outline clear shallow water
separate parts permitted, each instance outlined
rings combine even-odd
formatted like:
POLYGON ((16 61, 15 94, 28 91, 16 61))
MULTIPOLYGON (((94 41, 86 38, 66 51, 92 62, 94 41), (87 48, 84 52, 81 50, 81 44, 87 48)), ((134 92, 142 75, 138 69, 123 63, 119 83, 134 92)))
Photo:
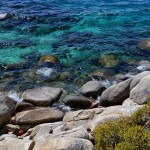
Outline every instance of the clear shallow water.
POLYGON ((150 60, 149 56, 144 52, 140 51, 137 47, 138 42, 150 36, 150 0, 105 0, 101 1, 95 0, 23 0, 25 1, 17 0, 0 0, 0 14, 7 13, 12 14, 8 19, 0 20, 0 72, 2 77, 0 81, 1 85, 1 90, 8 89, 15 89, 19 91, 37 86, 46 85, 54 85, 60 87, 64 87, 67 89, 75 89, 88 79, 89 81, 88 75, 95 70, 106 71, 112 74, 121 73, 128 73, 135 67, 133 62, 137 62, 141 60, 150 60), (65 72, 69 72, 70 74, 65 80, 42 78, 36 75, 36 70, 39 69, 39 60, 41 56, 47 54, 51 54, 58 57, 62 64, 59 74, 65 72), (120 62, 120 65, 112 69, 107 69, 99 64, 99 57, 103 54, 114 54, 120 62), (12 64, 20 64, 18 65, 12 66, 12 64))

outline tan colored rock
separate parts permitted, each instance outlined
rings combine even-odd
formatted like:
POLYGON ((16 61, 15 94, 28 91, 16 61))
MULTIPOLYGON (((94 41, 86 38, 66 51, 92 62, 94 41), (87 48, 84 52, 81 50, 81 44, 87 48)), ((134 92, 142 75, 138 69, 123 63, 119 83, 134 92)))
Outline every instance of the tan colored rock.
POLYGON ((40 137, 34 140, 38 141, 43 139, 52 138, 58 138, 67 137, 80 138, 85 139, 89 139, 89 134, 85 127, 79 126, 81 127, 73 128, 73 129, 61 132, 52 134, 47 134, 49 133, 39 136, 40 137))
POLYGON ((62 138, 50 138, 41 140, 36 142, 34 147, 33 150, 94 150, 94 148, 93 144, 89 141, 85 139, 78 138, 64 137, 62 138))
POLYGON ((29 89, 25 91, 24 92, 22 95, 23 98, 25 102, 28 102, 38 106, 46 106, 50 105, 55 102, 59 100, 60 94, 61 96, 62 90, 60 88, 46 87, 41 87, 39 88, 33 89, 29 89))
POLYGON ((69 129, 70 129, 81 126, 81 125, 85 127, 85 129, 87 125, 89 121, 90 121, 96 117, 98 115, 102 113, 105 109, 106 108, 94 108, 96 109, 81 110, 72 112, 68 112, 64 117, 63 119, 65 127, 69 129))
POLYGON ((30 124, 28 125, 37 124, 49 122, 51 123, 52 122, 61 121, 63 119, 64 113, 61 111, 57 109, 51 108, 40 108, 36 109, 27 111, 20 112, 16 114, 15 119, 17 124, 30 124))

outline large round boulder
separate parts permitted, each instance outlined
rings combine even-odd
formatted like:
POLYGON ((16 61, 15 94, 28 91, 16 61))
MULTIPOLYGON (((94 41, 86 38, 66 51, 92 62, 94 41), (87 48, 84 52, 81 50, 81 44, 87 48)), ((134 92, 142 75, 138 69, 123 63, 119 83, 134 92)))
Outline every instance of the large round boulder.
POLYGON ((150 75, 143 77, 137 85, 131 90, 130 94, 130 98, 134 100, 133 101, 139 104, 143 104, 148 100, 150 99, 150 75))
POLYGON ((132 78, 129 78, 131 79, 126 80, 115 85, 111 86, 104 91, 101 96, 100 103, 101 106, 108 106, 113 105, 122 104, 123 101, 129 97, 129 92, 131 91, 129 91, 131 80, 132 82, 132 78))
POLYGON ((52 108, 40 108, 36 109, 27 111, 20 112, 16 114, 15 119, 16 123, 19 124, 30 124, 28 125, 37 124, 49 122, 52 122, 61 121, 63 118, 65 114, 60 110, 52 108))
POLYGON ((39 88, 33 89, 29 89, 25 91, 24 92, 22 95, 24 101, 27 102, 31 103, 38 106, 46 106, 50 105, 55 102, 59 100, 60 94, 61 96, 62 90, 60 88, 46 87, 41 87, 39 88))
POLYGON ((138 74, 134 76, 132 81, 130 85, 130 90, 132 90, 140 81, 143 77, 150 75, 150 71, 145 71, 143 72, 138 74))
POLYGON ((101 95, 102 92, 106 89, 100 82, 96 81, 90 81, 88 82, 82 86, 80 90, 82 94, 83 94, 89 97, 98 97, 96 96, 101 95))

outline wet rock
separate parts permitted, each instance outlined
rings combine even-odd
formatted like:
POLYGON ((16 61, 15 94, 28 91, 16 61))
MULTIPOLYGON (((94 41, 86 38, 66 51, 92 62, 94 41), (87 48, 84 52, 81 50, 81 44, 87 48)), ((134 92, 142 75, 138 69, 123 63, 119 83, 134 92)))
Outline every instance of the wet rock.
POLYGON ((3 102, 3 104, 5 104, 10 110, 13 115, 15 112, 15 107, 17 102, 13 99, 8 96, 6 96, 3 102))
POLYGON ((38 106, 46 106, 50 105, 55 102, 59 100, 60 94, 61 96, 62 90, 60 88, 46 87, 41 87, 39 88, 26 90, 22 95, 23 98, 25 102, 28 102, 38 106))
POLYGON ((145 71, 143 72, 138 74, 134 76, 132 81, 130 85, 130 90, 132 90, 140 81, 143 77, 150 75, 150 71, 145 71))
POLYGON ((57 109, 51 108, 40 108, 36 109, 27 111, 20 112, 16 114, 15 119, 16 123, 19 124, 26 124, 31 125, 38 124, 42 123, 51 122, 61 121, 63 119, 64 113, 61 111, 57 109))
POLYGON ((110 77, 110 74, 108 72, 99 70, 96 70, 90 74, 90 76, 92 79, 99 80, 105 79, 110 77))
POLYGON ((35 127, 34 128, 30 136, 30 139, 35 140, 36 140, 41 136, 47 134, 52 134, 54 129, 62 125, 64 123, 62 122, 57 122, 53 123, 46 123, 38 125, 35 127))
POLYGON ((49 55, 44 55, 46 56, 42 56, 40 59, 39 63, 41 66, 42 67, 52 68, 56 68, 59 69, 61 65, 61 63, 60 63, 58 58, 55 57, 57 56, 49 55))
POLYGON ((0 149, 3 150, 32 150, 33 146, 34 146, 34 142, 30 140, 24 141, 19 139, 7 137, 8 138, 6 138, 2 141, 0 143, 0 149))
POLYGON ((90 81, 88 82, 81 87, 80 92, 85 95, 89 97, 98 97, 96 96, 101 95, 102 92, 106 89, 100 82, 96 81, 90 81))
POLYGON ((134 100, 133 101, 139 104, 143 104, 147 102, 146 101, 149 99, 150 93, 150 75, 143 77, 137 85, 131 90, 130 94, 130 98, 134 100))
POLYGON ((105 122, 111 120, 115 120, 121 117, 129 117, 138 109, 142 107, 143 106, 138 105, 128 106, 117 105, 119 106, 114 106, 108 107, 100 114, 88 124, 88 128, 92 131, 94 131, 97 125, 105 122))
POLYGON ((130 91, 129 91, 131 80, 132 82, 132 78, 127 80, 126 80, 115 85, 111 86, 104 91, 101 96, 100 101, 100 105, 103 106, 108 106, 113 105, 122 104, 123 101, 129 97, 129 95, 130 91))
POLYGON ((82 96, 73 96, 69 95, 65 97, 62 101, 64 104, 70 106, 72 108, 90 108, 90 106, 91 106, 93 102, 96 102, 94 101, 96 100, 92 99, 82 96))
POLYGON ((9 108, 5 105, 0 103, 0 127, 1 127, 6 123, 10 122, 11 116, 11 112, 9 108))
POLYGON ((140 42, 139 41, 138 47, 142 50, 144 50, 149 51, 150 49, 150 39, 146 39, 144 40, 140 42))
POLYGON ((84 126, 86 129, 88 122, 89 122, 93 119, 98 115, 102 113, 105 109, 106 108, 94 108, 96 109, 81 110, 77 111, 69 112, 65 115, 63 119, 65 127, 68 129, 77 128, 75 127, 84 126))
POLYGON ((100 61, 99 61, 102 66, 106 68, 113 68, 117 66, 118 66, 119 62, 117 58, 116 59, 115 55, 111 54, 104 54, 100 56, 100 61))
POLYGON ((57 150, 61 149, 68 150, 94 150, 94 148, 93 144, 89 141, 85 139, 78 138, 64 137, 62 138, 49 138, 41 140, 36 142, 34 147, 33 150, 42 150, 40 149, 49 150, 57 150))
POLYGON ((34 107, 31 103, 21 102, 17 102, 15 109, 16 112, 27 111, 25 110, 30 110, 34 109, 34 107))
POLYGON ((125 75, 121 74, 118 74, 114 77, 118 80, 123 81, 129 79, 129 77, 125 75))

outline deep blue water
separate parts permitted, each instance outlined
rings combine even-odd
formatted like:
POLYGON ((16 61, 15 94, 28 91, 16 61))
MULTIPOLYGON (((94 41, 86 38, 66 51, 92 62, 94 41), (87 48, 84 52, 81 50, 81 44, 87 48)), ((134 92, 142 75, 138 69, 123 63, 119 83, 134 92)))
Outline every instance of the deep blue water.
POLYGON ((14 89, 19 91, 37 86, 48 85, 52 85, 68 89, 72 89, 76 88, 89 79, 89 75, 96 70, 102 71, 106 71, 113 75, 119 73, 126 73, 134 71, 135 65, 141 60, 150 60, 149 54, 139 50, 137 46, 139 41, 150 37, 150 0, 22 0, 0 0, 0 14, 8 13, 11 15, 6 19, 0 20, 0 56, 1 90, 10 89, 14 89), (39 60, 42 55, 54 55, 59 58, 62 67, 57 70, 59 74, 69 74, 66 79, 54 78, 44 78, 36 74, 36 70, 40 68, 39 64, 39 60), (108 69, 102 66, 99 62, 99 56, 106 54, 112 54, 119 60, 119 65, 114 68, 108 69))

